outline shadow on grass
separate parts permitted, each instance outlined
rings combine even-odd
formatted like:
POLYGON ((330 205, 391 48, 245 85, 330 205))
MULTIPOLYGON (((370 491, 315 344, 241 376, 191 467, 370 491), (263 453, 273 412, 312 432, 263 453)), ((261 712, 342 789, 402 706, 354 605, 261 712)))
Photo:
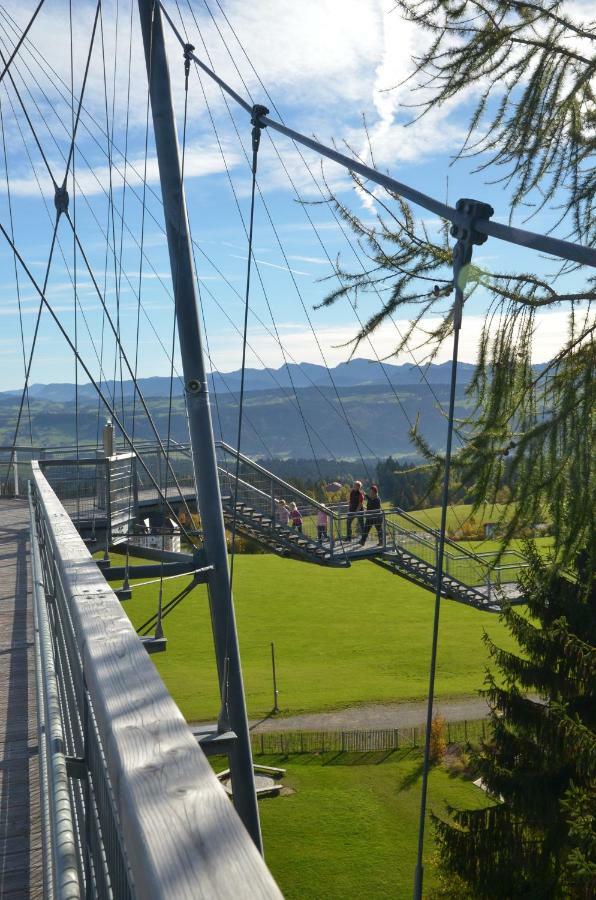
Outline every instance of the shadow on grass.
POLYGON ((420 758, 417 764, 411 772, 402 779, 398 786, 397 793, 409 791, 421 779, 424 766, 423 758, 420 758))
POLYGON ((295 764, 302 766, 361 766, 381 765, 385 763, 393 763, 406 760, 413 756, 418 757, 419 752, 410 748, 401 750, 365 751, 343 751, 311 752, 284 754, 254 754, 255 763, 261 760, 267 760, 267 764, 276 765, 282 765, 291 760, 295 764))

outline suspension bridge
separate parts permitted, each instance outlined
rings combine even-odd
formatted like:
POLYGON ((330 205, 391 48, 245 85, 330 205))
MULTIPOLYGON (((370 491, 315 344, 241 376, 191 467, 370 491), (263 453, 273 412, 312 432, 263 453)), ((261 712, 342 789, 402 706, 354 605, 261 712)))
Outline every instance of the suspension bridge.
MULTIPOLYGON (((236 77, 237 90, 217 73, 194 8, 148 0, 116 5, 115 24, 97 1, 83 28, 69 5, 63 50, 70 59, 70 82, 53 64, 38 32, 52 0, 41 0, 24 24, 0 6, 0 111, 6 191, 0 230, 10 257, 18 310, 24 387, 18 400, 12 441, 1 449, 0 719, 2 756, 0 792, 0 894, 9 897, 279 897, 263 855, 232 593, 236 542, 243 535, 279 555, 319 566, 379 565, 430 590, 435 598, 419 845, 413 893, 421 897, 425 803, 440 604, 448 599, 497 613, 503 601, 523 602, 518 579, 526 563, 520 553, 478 554, 449 539, 446 530, 458 349, 467 273, 474 247, 492 238, 581 265, 596 265, 595 250, 496 222, 489 204, 463 198, 452 208, 286 125, 220 3, 218 19, 204 2, 236 77), (312 159, 324 158, 451 223, 454 271, 446 280, 446 295, 453 292, 453 357, 446 425, 442 518, 438 530, 398 507, 383 507, 375 517, 375 533, 360 541, 359 520, 343 504, 321 504, 242 452, 245 429, 259 430, 243 404, 247 353, 260 354, 249 338, 249 314, 279 348, 292 387, 284 390, 301 422, 314 461, 327 451, 292 380, 290 365, 297 363, 282 338, 266 276, 254 250, 256 202, 274 236, 298 306, 302 309, 326 367, 325 354, 258 175, 263 134, 298 200, 297 180, 277 141, 286 142, 362 268, 362 253, 329 201, 312 159), (161 604, 164 579, 185 577, 177 604, 198 584, 208 585, 221 710, 213 726, 192 734, 147 655, 168 650, 164 622, 172 606, 161 604), (189 126, 198 102, 210 124, 246 245, 245 291, 241 293, 193 232, 185 197, 189 126), (30 383, 43 318, 75 362, 74 444, 35 446, 30 383), (216 394, 212 415, 208 369, 215 370, 204 313, 208 297, 240 337, 242 365, 235 444, 224 441, 216 394), (142 323, 170 367, 170 388, 165 417, 159 423, 138 382, 142 323), (15 149, 38 191, 39 215, 47 219, 49 254, 41 264, 25 250, 15 149), (130 598, 133 571, 156 585, 157 613, 137 635, 121 606, 130 598), (250 181, 248 216, 215 120, 214 97, 234 130, 250 181), (83 377, 97 392, 96 440, 84 441, 79 433, 79 387, 83 377), (148 278, 158 284, 169 304, 171 332, 156 327, 145 289, 148 278), (232 806, 205 758, 214 753, 228 754, 233 794, 232 806), (167 245, 171 270, 167 276, 155 265, 147 235, 148 223, 167 245), (199 271, 216 275, 243 312, 240 326, 199 271), (183 389, 188 441, 173 440, 177 386, 183 389), (141 111, 145 148, 140 160, 129 147, 129 124, 141 111), (52 298, 52 273, 60 270, 70 301, 67 313, 52 298), (237 61, 245 64, 274 113, 254 100, 237 61), (102 116, 89 99, 89 83, 100 73, 102 116), (251 281, 259 287, 270 322, 251 306, 251 281), (128 50, 124 86, 118 84, 118 42, 128 50), (302 528, 290 527, 280 508, 296 504, 302 528), (135 78, 137 59, 143 60, 147 78, 140 93, 135 78), (153 146, 161 191, 148 178, 153 146), (131 298, 135 327, 125 330, 126 296, 131 298), (34 313, 34 328, 27 342, 23 315, 34 313), (112 549, 124 554, 124 565, 111 564, 112 549), (136 256, 135 272, 127 266, 129 247, 136 256), (84 296, 92 296, 100 317, 92 312, 84 296), (232 536, 230 564, 225 530, 232 536)), ((364 472, 370 437, 358 432, 330 371, 329 413, 348 428, 364 472)), ((306 203, 300 203, 308 225, 333 271, 333 257, 306 203)), ((398 391, 387 376, 397 407, 412 426, 398 391)), ((358 307, 352 304, 354 322, 362 328, 358 307)))

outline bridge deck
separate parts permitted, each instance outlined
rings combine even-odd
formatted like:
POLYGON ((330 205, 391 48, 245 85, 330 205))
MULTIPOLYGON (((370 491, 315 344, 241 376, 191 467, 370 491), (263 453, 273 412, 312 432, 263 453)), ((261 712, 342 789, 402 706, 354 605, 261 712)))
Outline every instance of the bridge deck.
POLYGON ((0 897, 7 900, 42 897, 42 864, 34 652, 33 641, 33 620, 29 561, 28 506, 25 500, 0 498, 0 897))

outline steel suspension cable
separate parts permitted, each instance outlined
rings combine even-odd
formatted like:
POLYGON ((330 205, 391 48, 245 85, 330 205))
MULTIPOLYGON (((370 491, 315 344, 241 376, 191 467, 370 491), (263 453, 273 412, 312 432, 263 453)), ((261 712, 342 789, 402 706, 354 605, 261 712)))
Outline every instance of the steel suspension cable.
MULTIPOLYGON (((347 170, 352 171, 402 197, 455 224, 466 227, 467 219, 459 211, 413 188, 305 135, 278 122, 266 114, 259 118, 261 126, 267 126, 321 155, 333 160, 347 170)), ((584 265, 596 267, 596 249, 481 218, 475 221, 474 226, 479 233, 543 252, 584 265)), ((193 53, 193 58, 204 72, 228 94, 246 112, 251 114, 252 105, 242 97, 228 84, 193 53)), ((160 2, 161 9, 179 43, 183 46, 185 42, 164 5, 160 2)))
POLYGON ((22 33, 8 61, 3 60, 4 66, 3 70, 0 74, 0 82, 2 81, 9 68, 17 54, 21 46, 27 37, 28 33, 34 22, 45 1, 46 0, 40 0, 40 1, 26 27, 22 33))
MULTIPOLYGON (((297 408, 302 421, 306 437, 311 450, 313 459, 322 479, 318 458, 313 446, 311 434, 307 425, 305 416, 296 389, 293 376, 288 363, 284 347, 281 341, 263 278, 256 258, 254 263, 263 295, 270 315, 278 344, 282 352, 282 356, 294 395, 297 408)), ((248 240, 248 232, 236 190, 231 175, 228 164, 217 129, 209 101, 200 75, 200 71, 195 62, 195 69, 209 117, 226 173, 235 204, 246 237, 248 240)), ((206 52, 208 53, 200 28, 198 32, 206 52)), ((182 26, 187 34, 179 7, 178 8, 182 26)))
MULTIPOLYGON (((345 422, 354 442, 355 447, 368 478, 370 478, 370 473, 361 450, 359 442, 356 436, 356 432, 348 416, 342 399, 328 365, 319 340, 305 305, 303 297, 292 271, 268 205, 257 182, 257 189, 262 203, 281 252, 294 287, 316 344, 326 369, 345 422)), ((242 151, 249 162, 244 146, 225 96, 222 91, 224 102, 238 139, 242 151)), ((207 56, 210 60, 210 55, 193 11, 189 4, 190 10, 207 56)), ((362 443, 375 458, 376 455, 374 451, 362 438, 362 443)), ((269 311, 277 333, 277 329, 271 307, 267 299, 269 311)), ((321 478, 320 467, 311 442, 313 453, 321 478)))
MULTIPOLYGON (((18 261, 40 299, 40 303, 46 308, 72 352, 76 353, 74 343, 45 295, 45 291, 41 288, 2 223, 0 221, 0 232, 5 239, 11 249, 15 254, 18 261)), ((127 444, 134 450, 130 435, 115 409, 101 390, 81 355, 77 353, 79 362, 93 387, 97 391, 117 426, 121 431, 127 444)), ((142 466, 152 484, 156 488, 159 498, 163 496, 160 488, 145 462, 139 457, 142 466)), ((178 519, 175 512, 168 502, 168 507, 174 520, 178 519)), ((190 543, 190 538, 185 529, 181 526, 185 535, 190 543)))
MULTIPOLYGON (((12 194, 10 185, 9 168, 4 125, 4 120, 1 97, 0 94, 0 123, 2 134, 2 142, 5 170, 5 177, 9 216, 10 233, 13 241, 15 240, 13 212, 12 207, 12 194)), ((16 257, 13 255, 13 260, 19 321, 20 335, 24 375, 26 376, 27 366, 21 298, 20 281, 16 257)), ((32 422, 30 404, 29 391, 27 386, 26 395, 26 399, 28 418, 30 443, 33 447, 32 422)), ((9 474, 15 457, 11 455, 11 460, 8 470, 9 474)))
MULTIPOLYGON (((94 23, 92 31, 76 120, 73 129, 72 138, 66 164, 64 177, 61 189, 57 184, 42 148, 38 137, 16 85, 11 72, 7 69, 9 78, 31 130, 36 143, 44 160, 55 190, 56 219, 52 237, 50 254, 44 280, 43 295, 47 288, 47 286, 60 218, 67 207, 67 197, 66 188, 74 146, 81 105, 85 89, 91 56, 93 48, 99 8, 101 0, 98 0, 94 23)), ((16 443, 21 420, 24 403, 25 393, 28 389, 31 367, 35 351, 43 305, 40 301, 32 342, 23 391, 21 397, 15 428, 13 443, 16 443)), ((4 55, 0 49, 0 58, 4 60, 4 55)))
MULTIPOLYGON (((40 197, 44 205, 50 226, 53 227, 55 218, 55 209, 53 215, 50 210, 46 196, 41 186, 38 174, 35 168, 18 118, 15 118, 18 131, 35 180, 40 197)), ((79 299, 78 307, 86 328, 87 334, 96 357, 99 362, 99 357, 91 330, 84 309, 81 304, 79 299)), ((71 284, 74 289, 74 284, 72 274, 59 235, 56 238, 56 243, 61 255, 62 261, 71 284)), ((15 112, 10 95, 7 95, 14 116, 15 112)), ((103 371, 100 364, 100 371, 103 376, 103 371)))
MULTIPOLYGON (((300 195, 271 134, 269 134, 270 140, 279 161, 298 199, 331 267, 335 269, 326 247, 300 195)), ((216 0, 217 5, 255 75, 281 120, 283 121, 268 90, 263 83, 256 69, 220 3, 216 0)), ((252 96, 233 55, 206 0, 202 0, 248 96, 253 100, 252 96)), ((398 403, 411 430, 413 429, 413 423, 394 386, 369 336, 368 342, 398 403)), ((293 144, 322 198, 327 202, 321 188, 299 146, 294 140, 293 144)), ((419 370, 440 410, 445 413, 441 403, 428 379, 424 370, 415 359, 411 351, 409 351, 415 365, 419 370)), ((332 206, 331 212, 364 272, 364 267, 338 215, 332 206)), ((211 59, 195 14, 188 0, 188 6, 196 26, 208 59, 211 65, 211 59)), ((349 296, 348 298, 352 309, 362 329, 362 323, 356 307, 349 296)), ((401 339, 401 334, 392 316, 392 321, 401 339)), ((379 292, 375 285, 375 291, 381 300, 379 292)), ((461 525, 459 518, 456 514, 457 522, 461 525)))
MULTIPOLYGON (((282 354, 288 357, 294 365, 301 369, 301 364, 282 343, 276 328, 274 333, 264 320, 253 309, 252 311, 254 316, 259 323, 276 342, 280 347, 282 354)), ((243 298, 234 286, 198 243, 193 238, 193 246, 201 255, 230 289, 239 300, 243 303, 243 298)), ((304 376, 316 392, 320 395, 322 399, 337 416, 345 422, 345 416, 343 416, 317 383, 312 379, 307 370, 302 370, 304 376)), ((163 345, 163 343, 143 305, 142 307, 143 313, 169 361, 169 356, 163 345)), ((56 72, 41 53, 37 49, 34 58, 38 64, 40 59, 43 59, 44 63, 59 81, 64 84, 56 72)), ((151 259, 145 256, 147 262, 153 273, 171 298, 171 295, 167 287, 153 265, 151 259)), ((147 210, 154 223, 163 232, 163 224, 157 220, 151 210, 147 210)), ((136 168, 133 163, 129 161, 129 167, 136 175, 142 178, 142 176, 136 168)), ((90 170, 102 191, 108 195, 91 167, 90 170)), ((160 202, 160 198, 149 184, 146 189, 160 202)), ((138 246, 138 241, 132 231, 124 224, 129 235, 138 246)), ((127 179, 127 185, 129 189, 138 200, 137 192, 127 179)), ((96 142, 99 149, 104 152, 102 145, 99 144, 93 134, 89 132, 92 139, 96 142)), ((85 110, 93 122, 101 131, 101 125, 85 110)), ((81 151, 79 150, 80 156, 89 164, 81 151)), ((97 222, 95 214, 91 206, 90 208, 91 212, 97 222)), ((255 264, 256 271, 260 274, 258 264, 255 264)), ((115 167, 119 175, 123 175, 121 171, 115 167)), ((130 281, 125 273, 129 285, 132 288, 130 281)), ((374 457, 374 451, 370 450, 371 453, 374 457)), ((292 383, 292 378, 290 375, 290 380, 292 383)), ((86 127, 84 123, 82 127, 86 127)), ((89 206, 86 196, 85 198, 89 206)))
POLYGON ((255 106, 251 120, 253 125, 252 134, 252 162, 251 193, 248 236, 245 300, 242 349, 241 374, 236 451, 233 514, 231 538, 230 579, 230 592, 233 584, 236 542, 238 490, 243 417, 248 319, 251 272, 251 264, 253 257, 253 235, 258 153, 260 145, 261 129, 258 118, 266 108, 255 106))

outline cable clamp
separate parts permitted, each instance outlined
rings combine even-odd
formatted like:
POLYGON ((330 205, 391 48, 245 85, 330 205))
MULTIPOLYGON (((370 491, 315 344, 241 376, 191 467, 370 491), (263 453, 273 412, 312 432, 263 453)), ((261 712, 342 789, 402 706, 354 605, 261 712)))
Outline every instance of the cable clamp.
POLYGON ((268 108, 260 104, 256 104, 252 106, 251 118, 251 122, 253 126, 252 133, 252 146, 253 154, 257 154, 259 147, 261 130, 267 125, 260 121, 260 116, 266 116, 269 112, 268 108))
POLYGON ((459 214, 458 220, 451 225, 450 233, 457 241, 453 249, 452 263, 453 267, 453 283, 455 290, 455 301, 453 311, 453 323, 454 327, 457 331, 461 326, 464 299, 463 292, 469 277, 473 246, 483 244, 487 239, 487 235, 476 230, 476 224, 479 219, 489 219, 494 214, 494 210, 489 204, 466 198, 458 200, 456 210, 459 214))
POLYGON ((67 213, 69 205, 69 195, 65 185, 61 187, 57 187, 55 191, 54 203, 58 214, 67 213))
POLYGON ((459 221, 453 223, 450 230, 451 235, 459 241, 472 244, 479 245, 483 244, 487 239, 487 235, 477 231, 475 226, 478 219, 489 219, 494 214, 494 210, 489 204, 474 200, 468 199, 459 199, 456 205, 456 211, 460 214, 459 221))
POLYGON ((190 65, 192 57, 193 51, 195 50, 195 46, 189 43, 185 43, 183 53, 185 62, 184 63, 184 67, 185 77, 187 81, 190 70, 190 65))

